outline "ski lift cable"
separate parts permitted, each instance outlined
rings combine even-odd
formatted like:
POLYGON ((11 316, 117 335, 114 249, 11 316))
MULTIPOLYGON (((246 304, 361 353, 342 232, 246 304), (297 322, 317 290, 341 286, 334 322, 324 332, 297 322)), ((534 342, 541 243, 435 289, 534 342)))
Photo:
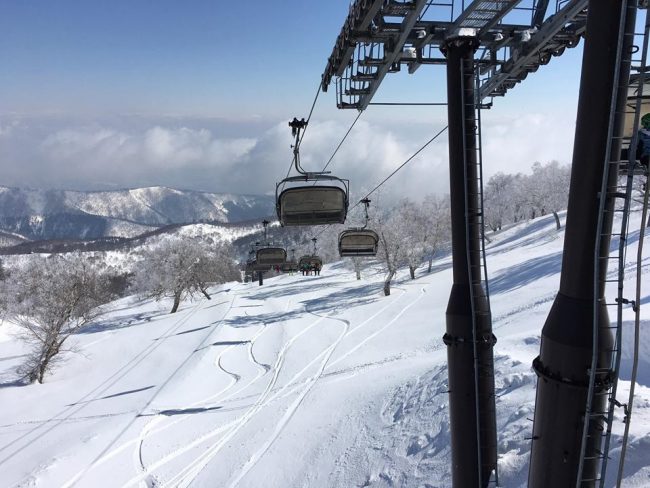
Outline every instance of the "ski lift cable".
POLYGON ((418 21, 422 21, 429 8, 430 8, 433 3, 434 2, 427 2, 426 6, 420 15, 418 21))
MULTIPOLYGON (((323 166, 322 172, 324 172, 328 167, 343 144, 352 130, 359 119, 364 112, 360 110, 358 114, 339 143, 331 156, 324 167, 323 166)), ((314 186, 316 183, 314 181, 314 186)))
MULTIPOLYGON (((418 155, 442 134, 448 129, 448 126, 445 126, 414 153, 390 174, 379 183, 358 202, 348 210, 351 211, 362 203, 362 201, 366 199, 376 191, 398 172, 418 155)), ((316 237, 320 236, 329 226, 328 225, 319 231, 315 236, 316 237)))
MULTIPOLYGON (((362 199, 366 199, 373 193, 377 190, 398 172, 418 155, 444 132, 447 130, 448 126, 446 126, 442 129, 430 139, 421 147, 405 161, 381 182, 366 195, 362 199)), ((361 202, 360 200, 352 209, 359 205, 361 202)))

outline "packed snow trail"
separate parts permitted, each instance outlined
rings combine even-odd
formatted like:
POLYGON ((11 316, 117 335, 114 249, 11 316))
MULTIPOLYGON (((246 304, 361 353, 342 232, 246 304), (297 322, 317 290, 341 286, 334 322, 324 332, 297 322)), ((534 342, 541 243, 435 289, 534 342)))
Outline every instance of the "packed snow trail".
MULTIPOLYGON (((131 427, 141 416, 158 396, 172 380, 194 357, 191 353, 185 357, 185 358, 171 373, 167 378, 149 399, 138 414, 133 417, 104 449, 94 461, 85 470, 81 471, 78 475, 64 486, 71 487, 81 479, 88 469, 92 469, 95 464, 101 461, 102 457, 107 454, 113 446, 131 427)), ((213 334, 215 330, 225 319, 232 308, 237 296, 233 294, 228 306, 221 319, 213 323, 206 333, 195 347, 195 351, 204 346, 213 334)), ((181 323, 185 323, 200 309, 210 303, 209 301, 200 301, 186 317, 185 321, 181 323)))
POLYGON ((192 308, 176 322, 159 338, 159 342, 153 342, 135 355, 125 364, 93 389, 63 410, 38 426, 0 448, 0 454, 22 440, 23 444, 4 457, 0 459, 0 466, 27 447, 37 438, 47 435, 70 418, 85 408, 115 385, 158 349, 164 340, 169 338, 193 316, 200 307, 200 303, 192 308), (47 426, 46 430, 40 431, 47 426))
MULTIPOLYGON (((223 438, 213 445, 201 457, 197 458, 187 466, 171 480, 166 482, 173 485, 177 479, 182 479, 184 473, 190 472, 205 459, 209 460, 221 450, 227 441, 231 439, 258 411, 266 405, 266 400, 271 393, 277 382, 285 357, 287 351, 294 341, 320 323, 325 317, 320 317, 301 332, 286 343, 281 350, 272 369, 274 373, 271 379, 264 390, 255 403, 241 418, 233 423, 232 427, 223 438)), ((205 441, 220 434, 225 428, 221 426, 211 432, 207 433, 156 463, 148 471, 159 467, 205 441)), ((126 486, 131 486, 135 481, 139 481, 139 477, 128 482, 126 486)))
MULTIPOLYGON (((137 468, 145 474, 147 470, 143 458, 143 446, 147 437, 154 434, 158 434, 183 421, 186 417, 179 416, 177 420, 171 421, 164 411, 159 411, 154 417, 151 422, 144 427, 140 435, 137 451, 134 455, 138 462, 137 468), (167 422, 162 427, 154 428, 157 424, 167 422)), ((227 399, 223 395, 239 382, 241 376, 224 368, 221 363, 222 357, 230 351, 238 349, 240 345, 239 343, 234 343, 229 345, 219 353, 215 361, 215 365, 227 375, 231 377, 231 381, 222 389, 210 396, 193 403, 183 410, 190 411, 200 405, 206 406, 207 402, 213 402, 219 399, 227 399)), ((247 349, 250 360, 260 368, 260 373, 249 382, 236 392, 233 392, 233 395, 243 390, 269 371, 270 366, 257 362, 252 352, 255 341, 266 331, 265 325, 254 335, 252 339, 246 342, 248 345, 247 349)))
MULTIPOLYGON (((231 484, 234 487, 252 468, 278 437, 287 423, 295 413, 305 397, 320 378, 332 355, 343 339, 347 337, 352 330, 357 331, 374 320, 387 309, 397 301, 393 301, 352 329, 348 320, 336 318, 346 324, 346 328, 334 343, 308 363, 290 379, 284 385, 277 393, 269 398, 265 406, 275 401, 297 393, 297 398, 287 408, 284 414, 277 424, 274 431, 260 449, 250 455, 249 460, 231 484), (316 373, 299 382, 307 371, 318 366, 316 373), (292 384, 297 385, 290 389, 292 384)), ((171 486, 186 486, 199 475, 214 455, 215 451, 209 451, 193 462, 175 477, 168 481, 171 486)), ((408 309, 423 297, 424 289, 421 294, 406 306, 400 308, 394 318, 370 334, 337 359, 337 362, 343 360, 398 320, 408 309)))
MULTIPOLYGON (((68 354, 64 365, 49 376, 43 385, 14 386, 10 375, 26 351, 0 324, 0 374, 7 383, 0 391, 0 457, 3 487, 107 487, 122 486, 258 488, 328 488, 335 486, 450 487, 446 349, 442 341, 451 275, 449 255, 434 261, 433 273, 419 272, 412 282, 406 269, 399 272, 391 297, 382 295, 383 272, 371 261, 359 282, 342 263, 327 264, 321 277, 269 276, 262 288, 254 284, 233 284, 209 302, 186 303, 175 316, 167 315, 170 304, 124 299, 111 305, 112 310, 98 323, 72 338, 81 354, 68 354)), ((557 232, 551 216, 514 226, 494 236, 488 248, 494 328, 498 333, 495 356, 499 466, 503 486, 525 488, 537 378, 530 365, 540 348, 540 333, 558 286, 563 231, 557 232)), ((650 363, 642 361, 624 486, 649 486, 650 464, 646 454, 650 439, 650 363)), ((619 389, 624 395, 629 386, 629 359, 624 354, 619 389)), ((622 422, 620 411, 614 424, 612 462, 616 461, 622 422)), ((642 329, 650 326, 647 290, 642 301, 642 329)), ((650 350, 650 339, 642 338, 641 351, 650 350)), ((633 317, 626 308, 623 319, 627 325, 633 317)))
POLYGON ((268 450, 278 436, 289 421, 311 389, 321 376, 329 360, 336 348, 349 331, 350 324, 347 320, 341 319, 331 319, 341 322, 344 326, 340 335, 337 339, 325 352, 324 357, 317 371, 313 376, 309 378, 307 384, 287 410, 280 421, 276 426, 274 431, 270 437, 260 449, 256 452, 252 456, 233 481, 229 484, 229 488, 234 488, 268 450))

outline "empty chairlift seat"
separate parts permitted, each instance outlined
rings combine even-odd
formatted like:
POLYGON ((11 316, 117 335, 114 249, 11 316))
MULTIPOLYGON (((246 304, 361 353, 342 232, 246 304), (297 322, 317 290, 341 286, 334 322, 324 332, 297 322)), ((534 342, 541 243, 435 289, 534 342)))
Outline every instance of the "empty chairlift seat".
POLYGON ((347 215, 349 201, 348 194, 348 182, 332 176, 317 175, 317 177, 307 178, 301 176, 288 178, 279 183, 276 189, 276 207, 278 218, 283 226, 318 225, 344 223, 347 215), (300 186, 290 186, 280 191, 280 185, 302 182, 300 186), (332 184, 325 185, 305 184, 310 181, 321 182, 325 180, 332 184))
POLYGON ((378 234, 374 231, 369 229, 346 229, 339 236, 339 253, 341 257, 368 256, 375 256, 377 253, 379 238, 378 234))
POLYGON ((258 269, 262 267, 266 266, 267 270, 271 266, 280 266, 284 264, 286 260, 286 250, 282 248, 272 247, 260 248, 262 249, 257 250, 256 255, 256 262, 258 269))

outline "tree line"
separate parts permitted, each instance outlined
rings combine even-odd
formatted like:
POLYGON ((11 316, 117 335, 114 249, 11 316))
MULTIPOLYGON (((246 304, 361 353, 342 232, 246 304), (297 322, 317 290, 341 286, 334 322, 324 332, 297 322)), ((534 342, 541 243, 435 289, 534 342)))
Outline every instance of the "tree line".
POLYGON ((27 345, 28 353, 17 371, 21 379, 27 382, 43 382, 46 374, 60 361, 61 353, 67 350, 68 339, 107 311, 109 302, 126 295, 135 294, 142 298, 162 299, 172 298, 171 314, 176 312, 182 300, 200 294, 210 300, 208 286, 241 279, 231 246, 217 243, 208 244, 205 240, 177 237, 173 236, 162 240, 155 245, 143 248, 135 253, 134 260, 128 271, 109 265, 101 254, 81 253, 53 254, 47 257, 31 256, 23 265, 7 270, 0 264, 0 312, 18 326, 18 337, 27 345))
MULTIPOLYGON (((129 253, 120 267, 110 265, 102 253, 80 253, 53 254, 47 257, 33 255, 21 266, 7 270, 0 264, 0 313, 10 317, 17 326, 29 352, 19 370, 21 378, 29 382, 43 382, 46 374, 56 365, 70 337, 106 311, 108 303, 120 297, 134 294, 144 298, 159 300, 170 298, 172 303, 170 313, 175 313, 184 299, 200 295, 210 300, 209 287, 214 284, 241 280, 241 273, 233 246, 202 236, 192 238, 175 235, 166 237, 151 245, 145 245, 129 253)), ((359 280, 368 262, 379 262, 384 273, 383 294, 390 295, 392 281, 400 268, 407 268, 412 280, 418 267, 428 263, 427 271, 431 273, 433 258, 450 244, 450 208, 448 195, 427 195, 419 203, 406 198, 391 205, 374 202, 367 226, 379 235, 379 248, 375 261, 364 258, 350 258, 349 262, 359 280)), ((484 206, 486 230, 498 232, 506 225, 550 213, 555 216, 556 226, 560 228, 559 211, 566 208, 569 180, 569 168, 553 161, 544 165, 535 162, 530 175, 499 173, 490 178, 484 188, 484 206)), ((338 235, 347 225, 332 225, 319 232, 317 253, 325 262, 338 260, 338 235)), ((287 250, 296 247, 296 259, 302 254, 311 254, 314 229, 285 232, 280 228, 271 230, 278 241, 285 233, 287 250)), ((363 215, 352 213, 348 221, 363 224, 363 215)), ((247 240, 246 249, 240 247, 241 262, 245 262, 249 244, 247 240)))

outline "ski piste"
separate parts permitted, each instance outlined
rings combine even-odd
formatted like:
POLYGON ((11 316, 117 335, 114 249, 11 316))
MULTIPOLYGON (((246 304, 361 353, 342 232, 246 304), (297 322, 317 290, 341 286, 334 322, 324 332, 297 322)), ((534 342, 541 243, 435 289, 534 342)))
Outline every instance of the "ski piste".
MULTIPOLYGON (((147 486, 222 487, 441 486, 450 486, 450 457, 444 315, 451 276, 449 256, 440 255, 429 274, 421 267, 412 281, 406 268, 399 271, 391 296, 382 296, 383 272, 372 260, 359 281, 345 260, 324 265, 321 276, 281 275, 267 277, 263 289, 252 283, 230 283, 212 288, 213 299, 183 303, 178 314, 168 315, 169 304, 126 298, 112 303, 110 312, 74 338, 75 349, 42 385, 13 386, 8 379, 25 351, 13 335, 14 325, 4 322, 0 327, 0 371, 5 382, 0 390, 0 470, 4 486, 81 487, 147 486)), ((558 285, 563 237, 550 214, 496 233, 487 247, 492 277, 490 286, 494 328, 500 340, 495 347, 499 472, 501 486, 526 486, 536 378, 530 364, 538 352, 540 331, 558 285)), ((623 485, 644 486, 650 473, 647 447, 650 443, 650 340, 642 337, 636 404, 623 485)), ((612 443, 613 463, 619 454, 617 441, 623 430, 622 417, 616 417, 612 443)), ((622 357, 620 392, 629 390, 629 358, 622 357)), ((631 213, 631 228, 640 228, 639 214, 631 213)), ((650 323, 649 313, 642 308, 642 329, 650 323)), ((649 259, 647 251, 642 262, 647 277, 649 259)), ((629 236, 630 256, 635 245, 634 232, 629 236)))

